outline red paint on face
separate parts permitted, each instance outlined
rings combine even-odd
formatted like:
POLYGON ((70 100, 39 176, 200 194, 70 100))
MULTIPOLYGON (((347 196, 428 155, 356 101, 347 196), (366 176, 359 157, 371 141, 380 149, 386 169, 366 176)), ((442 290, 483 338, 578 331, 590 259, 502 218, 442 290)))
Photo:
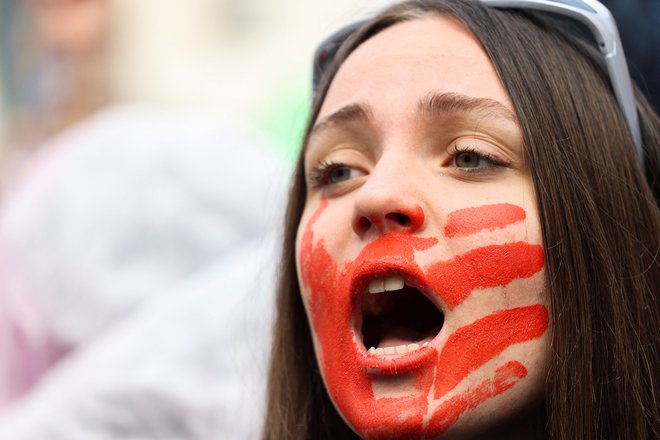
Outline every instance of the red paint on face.
POLYGON ((516 382, 527 376, 527 370, 522 364, 516 361, 510 361, 497 369, 495 375, 494 379, 485 379, 477 386, 462 394, 452 397, 435 410, 432 418, 426 427, 426 431, 434 433, 433 435, 439 435, 447 431, 458 419, 465 412, 475 408, 480 404, 490 398, 498 395, 508 390, 514 386, 516 382))
POLYGON ((442 371, 438 370, 437 375, 435 394, 436 400, 449 392, 469 374, 513 344, 527 341, 540 337, 547 327, 548 321, 547 309, 541 305, 532 306, 503 310, 496 312, 458 329, 450 336, 440 354, 438 362, 443 366, 442 371))
MULTIPOLYGON (((425 215, 423 209, 418 205, 407 207, 400 207, 397 210, 397 214, 403 214, 409 221, 408 225, 405 228, 411 233, 415 232, 424 225, 425 219, 425 215)), ((376 216, 367 218, 368 222, 374 225, 376 229, 381 230, 386 227, 386 222, 394 220, 386 217, 382 218, 376 216)))
POLYGON ((444 232, 447 237, 454 237, 470 235, 485 229, 494 230, 492 229, 503 228, 509 225, 525 219, 525 211, 520 207, 510 204, 498 204, 467 208, 455 211, 449 214, 445 227, 444 232))
POLYGON ((547 330, 548 318, 546 307, 539 305, 498 311, 456 330, 449 338, 439 354, 435 348, 427 347, 433 363, 422 362, 404 374, 413 379, 417 392, 403 397, 376 399, 371 382, 383 378, 368 368, 367 355, 353 331, 354 283, 357 274, 405 269, 406 273, 419 273, 451 308, 461 303, 476 288, 503 286, 515 279, 529 277, 540 271, 544 265, 541 246, 524 243, 485 246, 443 262, 436 263, 423 270, 414 261, 414 250, 427 250, 437 243, 436 238, 419 238, 402 231, 384 234, 364 248, 356 260, 347 263, 341 271, 326 249, 323 238, 314 244, 312 227, 327 206, 327 200, 323 200, 308 222, 301 238, 300 259, 301 280, 310 293, 308 304, 311 322, 318 340, 317 354, 329 394, 344 417, 361 436, 371 439, 389 438, 393 431, 406 438, 417 438, 438 435, 450 427, 464 412, 476 407, 484 401, 509 389, 528 373, 519 362, 510 362, 499 368, 494 378, 449 399, 434 411, 428 424, 423 421, 429 413, 428 396, 435 385, 435 399, 441 398, 455 388, 464 378, 513 344, 540 337, 547 330))
POLYGON ((500 245, 493 245, 480 247, 447 261, 438 262, 428 268, 428 275, 432 283, 430 287, 440 295, 451 310, 461 303, 476 289, 503 286, 516 279, 530 277, 542 269, 544 262, 542 246, 519 242, 500 245))
MULTIPOLYGON (((314 260, 312 253, 313 232, 311 231, 311 227, 317 220, 328 204, 327 199, 323 198, 321 201, 320 205, 310 219, 301 241, 302 245, 300 249, 300 259, 301 277, 305 285, 311 287, 310 285, 314 280, 315 278, 319 278, 319 269, 309 263, 314 260)), ((333 261, 328 267, 335 266, 333 261)))
MULTIPOLYGON (((303 235, 300 247, 301 278, 310 291, 309 305, 313 326, 320 344, 320 357, 326 386, 334 403, 351 423, 355 430, 368 438, 379 438, 370 428, 378 425, 383 413, 392 415, 399 428, 417 437, 421 436, 423 416, 427 411, 428 404, 425 397, 433 381, 432 371, 422 370, 412 373, 420 393, 412 396, 394 399, 375 399, 372 388, 372 378, 365 366, 357 361, 359 353, 349 324, 352 320, 352 310, 349 295, 351 277, 337 275, 337 266, 325 248, 323 239, 313 246, 313 233, 310 228, 326 207, 328 202, 324 200, 311 218, 303 235), (400 414, 404 408, 415 409, 409 414, 400 414)), ((379 243, 365 249, 364 253, 369 254, 388 247, 406 258, 412 258, 415 244, 419 246, 429 246, 428 240, 424 239, 418 242, 409 236, 403 241, 398 233, 383 235, 379 243)))

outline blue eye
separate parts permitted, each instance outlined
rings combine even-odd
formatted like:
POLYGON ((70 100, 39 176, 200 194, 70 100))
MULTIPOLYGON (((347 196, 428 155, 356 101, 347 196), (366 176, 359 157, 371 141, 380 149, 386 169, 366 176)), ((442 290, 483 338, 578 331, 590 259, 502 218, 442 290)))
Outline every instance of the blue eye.
POLYGON ((322 162, 317 167, 312 170, 310 177, 310 182, 312 182, 315 187, 321 187, 339 184, 358 177, 365 176, 364 172, 356 168, 341 163, 327 162, 322 162))
POLYGON ((509 163, 503 161, 493 157, 489 154, 478 151, 475 147, 461 147, 455 146, 454 148, 452 164, 456 167, 468 171, 472 171, 485 170, 490 168, 503 167, 509 166, 509 163))
POLYGON ((327 183, 334 184, 342 182, 350 179, 352 175, 356 175, 356 170, 350 167, 346 166, 338 166, 328 171, 327 176, 327 183))
POLYGON ((484 162, 483 157, 478 154, 474 152, 462 152, 457 154, 455 158, 455 163, 457 167, 464 168, 476 168, 480 166, 484 162))

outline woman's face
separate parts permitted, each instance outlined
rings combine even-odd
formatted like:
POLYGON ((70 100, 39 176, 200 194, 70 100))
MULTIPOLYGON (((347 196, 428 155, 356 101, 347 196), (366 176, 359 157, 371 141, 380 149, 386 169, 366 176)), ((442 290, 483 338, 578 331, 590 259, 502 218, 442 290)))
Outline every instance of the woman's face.
POLYGON ((472 436, 523 423, 526 410, 540 407, 547 359, 548 315, 540 225, 530 173, 523 159, 520 130, 509 98, 486 54, 468 30, 450 18, 431 17, 398 24, 372 37, 353 52, 337 73, 316 121, 304 156, 308 194, 297 237, 298 277, 315 344, 316 355, 329 395, 348 424, 364 438, 472 436))

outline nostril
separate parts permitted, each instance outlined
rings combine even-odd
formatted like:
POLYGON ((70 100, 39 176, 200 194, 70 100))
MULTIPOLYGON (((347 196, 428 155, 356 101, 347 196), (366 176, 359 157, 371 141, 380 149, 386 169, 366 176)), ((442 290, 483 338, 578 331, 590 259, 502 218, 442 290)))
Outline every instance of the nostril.
POLYGON ((385 216, 387 220, 394 222, 403 227, 409 227, 411 224, 411 220, 409 216, 405 214, 396 212, 398 213, 390 213, 385 216))
POLYGON ((361 231, 367 231, 371 227, 372 223, 367 217, 361 217, 358 222, 358 226, 361 231))
POLYGON ((418 231, 424 225, 425 217, 423 209, 418 205, 414 205, 385 211, 376 209, 369 211, 364 209, 355 211, 357 215, 353 217, 352 226, 354 231, 359 235, 365 234, 373 229, 381 233, 391 232, 393 230, 404 230, 411 233, 418 231))

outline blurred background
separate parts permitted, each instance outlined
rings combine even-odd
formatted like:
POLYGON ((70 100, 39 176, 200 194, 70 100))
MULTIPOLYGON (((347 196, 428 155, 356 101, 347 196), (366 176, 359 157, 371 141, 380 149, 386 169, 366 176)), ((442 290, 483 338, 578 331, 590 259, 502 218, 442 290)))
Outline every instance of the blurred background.
MULTIPOLYGON (((266 2, 255 0, 191 0, 184 2, 153 0, 0 0, 0 159, 4 163, 12 147, 31 148, 45 138, 111 102, 138 101, 161 105, 203 108, 219 117, 246 121, 267 138, 277 153, 288 160, 298 142, 308 106, 311 57, 316 44, 337 27, 387 2, 380 0, 339 0, 320 2, 293 0, 266 2)), ((658 109, 660 105, 659 87, 660 77, 660 2, 656 0, 604 0, 619 22, 625 48, 631 60, 631 73, 658 109)))
POLYGON ((184 2, 152 0, 0 0, 0 151, 5 158, 12 147, 32 148, 46 137, 61 130, 109 103, 127 101, 139 101, 168 106, 184 106, 202 109, 220 117, 246 121, 266 137, 279 154, 286 156, 297 142, 307 111, 310 76, 310 61, 316 44, 338 26, 358 17, 381 1, 371 0, 339 0, 324 2, 293 0, 266 2, 255 0, 191 0, 184 2))

